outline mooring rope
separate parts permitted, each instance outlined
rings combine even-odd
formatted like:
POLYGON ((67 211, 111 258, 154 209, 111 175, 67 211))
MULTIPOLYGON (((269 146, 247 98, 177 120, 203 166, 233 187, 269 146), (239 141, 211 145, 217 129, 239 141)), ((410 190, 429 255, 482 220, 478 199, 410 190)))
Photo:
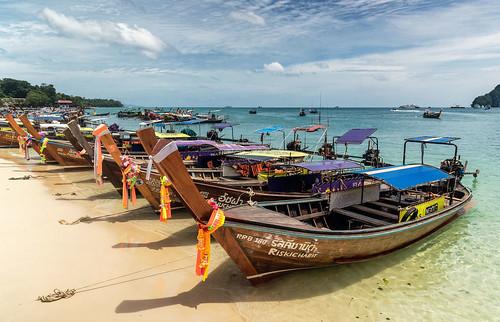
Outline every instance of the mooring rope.
POLYGON ((191 261, 195 255, 189 255, 182 258, 174 260, 157 265, 130 273, 125 274, 87 285, 77 288, 66 289, 64 292, 59 289, 54 289, 53 292, 47 295, 38 296, 36 300, 44 303, 48 303, 64 299, 70 298, 76 294, 113 286, 125 283, 139 280, 164 274, 189 268, 192 268, 192 264, 186 266, 175 268, 168 270, 144 276, 142 276, 119 282, 116 282, 100 286, 99 285, 107 283, 123 278, 135 275, 144 272, 148 271, 173 263, 188 259, 191 261))
POLYGON ((72 222, 67 222, 66 220, 62 219, 58 221, 60 224, 65 225, 73 225, 77 224, 81 222, 89 222, 93 220, 94 219, 88 216, 83 216, 72 222))

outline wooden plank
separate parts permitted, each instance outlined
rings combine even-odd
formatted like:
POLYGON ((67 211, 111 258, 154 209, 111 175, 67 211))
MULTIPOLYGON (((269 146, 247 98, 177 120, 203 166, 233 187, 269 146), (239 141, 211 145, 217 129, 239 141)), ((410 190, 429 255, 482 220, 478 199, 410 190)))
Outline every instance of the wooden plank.
POLYGON ((76 120, 72 120, 67 124, 69 129, 80 145, 81 146, 85 149, 86 153, 91 157, 93 156, 93 148, 92 146, 83 135, 76 120))
POLYGON ((353 205, 351 207, 362 212, 367 212, 367 213, 375 215, 394 220, 398 220, 399 218, 399 216, 397 215, 385 212, 375 209, 371 208, 361 205, 353 205))
POLYGON ((357 221, 369 224, 375 226, 382 226, 389 225, 392 223, 385 221, 381 220, 372 218, 358 213, 339 208, 335 208, 332 212, 338 213, 345 216, 353 219, 357 221))
POLYGON ((377 205, 375 206, 383 207, 394 210, 399 212, 400 208, 400 207, 392 205, 378 201, 374 201, 372 202, 368 202, 368 204, 377 205))
POLYGON ((327 215, 325 212, 314 212, 316 213, 312 213, 298 216, 294 217, 293 218, 297 220, 304 220, 321 217, 327 215))
MULTIPOLYGON (((26 115, 23 115, 19 117, 19 118, 28 131, 33 137, 34 138, 40 141, 42 138, 41 136, 28 119, 26 115)), ((49 142, 46 147, 46 153, 52 157, 55 161, 61 165, 66 165, 66 163, 64 159, 58 154, 57 149, 57 148, 50 144, 50 139, 49 142)), ((41 147, 42 142, 39 142, 39 143, 41 147)))
MULTIPOLYGON (((77 151, 82 151, 83 149, 83 147, 79 144, 77 140, 73 135, 69 128, 67 128, 63 130, 63 133, 65 137, 73 146, 76 150, 77 151)), ((93 165, 93 161, 91 157, 88 154, 84 153, 79 155, 83 156, 81 157, 86 160, 89 165, 93 165)))

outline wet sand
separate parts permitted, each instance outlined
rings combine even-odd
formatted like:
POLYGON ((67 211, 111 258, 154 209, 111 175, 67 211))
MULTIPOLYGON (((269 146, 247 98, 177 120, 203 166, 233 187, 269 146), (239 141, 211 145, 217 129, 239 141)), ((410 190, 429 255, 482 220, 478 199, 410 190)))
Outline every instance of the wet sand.
POLYGON ((195 321, 203 319, 209 321, 237 321, 244 320, 222 287, 214 289, 214 284, 203 285, 212 295, 220 300, 202 305, 204 293, 192 292, 177 300, 176 296, 195 288, 200 281, 194 274, 194 259, 196 234, 192 219, 185 214, 180 213, 166 225, 160 223, 150 208, 141 202, 146 207, 129 213, 122 211, 119 197, 109 183, 98 189, 93 182, 91 171, 64 171, 62 167, 41 165, 33 159, 28 165, 16 164, 11 161, 19 160, 15 150, 1 149, 0 155, 0 178, 2 185, 0 196, 2 219, 0 230, 2 264, 0 268, 0 309, 2 321, 136 321, 140 319, 148 321, 195 321), (34 300, 40 295, 51 293, 54 288, 76 288, 79 292, 71 298, 49 303, 41 303, 34 300), (95 218, 89 222, 66 225, 60 224, 60 219, 70 223, 84 216, 95 218), (7 180, 11 177, 19 177, 30 175, 36 177, 29 180, 7 180))
POLYGON ((25 162, 14 149, 0 149, 0 167, 2 223, 0 229, 2 264, 0 268, 0 309, 2 321, 200 321, 389 321, 437 321, 488 320, 497 308, 492 302, 483 302, 484 310, 475 310, 473 305, 467 305, 470 290, 460 285, 452 291, 447 291, 450 275, 456 266, 450 266, 447 259, 463 238, 470 223, 467 218, 459 220, 443 233, 399 252, 373 261, 324 269, 294 272, 258 287, 251 287, 217 243, 213 242, 213 248, 210 275, 204 284, 194 273, 196 232, 192 218, 185 210, 175 211, 167 224, 162 223, 142 199, 128 211, 122 210, 120 197, 109 183, 97 189, 90 170, 67 169, 54 165, 42 165, 36 160, 25 162), (41 303, 34 300, 39 296, 51 293, 54 288, 76 288, 78 293, 71 298, 51 303, 41 303), (457 304, 458 310, 439 310, 452 302, 457 304), (9 177, 21 177, 25 175, 35 176, 29 180, 8 180, 9 177), (87 215, 90 219, 70 225, 59 222, 72 223, 87 215))

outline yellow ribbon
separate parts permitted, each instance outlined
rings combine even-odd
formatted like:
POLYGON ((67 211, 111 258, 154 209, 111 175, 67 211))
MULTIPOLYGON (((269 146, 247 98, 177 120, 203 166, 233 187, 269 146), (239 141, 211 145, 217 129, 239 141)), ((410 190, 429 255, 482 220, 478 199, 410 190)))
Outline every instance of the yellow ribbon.
POLYGON ((42 163, 46 163, 46 157, 44 153, 43 153, 46 148, 49 140, 48 138, 43 138, 42 140, 42 144, 40 148, 40 153, 41 161, 42 163))

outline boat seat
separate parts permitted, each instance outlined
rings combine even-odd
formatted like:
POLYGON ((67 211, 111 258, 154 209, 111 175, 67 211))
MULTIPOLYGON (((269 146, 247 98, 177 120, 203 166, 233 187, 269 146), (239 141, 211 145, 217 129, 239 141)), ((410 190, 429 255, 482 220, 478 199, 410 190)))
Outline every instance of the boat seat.
POLYGON ((371 208, 361 205, 353 205, 351 207, 359 211, 364 212, 382 217, 389 219, 396 220, 396 222, 399 218, 399 216, 394 214, 371 208))
POLYGON ((369 217, 352 211, 345 210, 345 209, 336 208, 332 210, 334 212, 345 216, 360 222, 368 224, 374 226, 381 226, 390 225, 391 223, 386 221, 369 217))
POLYGON ((305 214, 306 215, 293 216, 292 218, 299 220, 304 220, 321 217, 325 215, 327 215, 327 213, 323 212, 313 212, 315 213, 305 214))
POLYGON ((367 204, 371 204, 380 207, 382 207, 397 211, 399 212, 400 208, 397 206, 386 203, 385 203, 378 201, 367 202, 369 203, 367 204))

